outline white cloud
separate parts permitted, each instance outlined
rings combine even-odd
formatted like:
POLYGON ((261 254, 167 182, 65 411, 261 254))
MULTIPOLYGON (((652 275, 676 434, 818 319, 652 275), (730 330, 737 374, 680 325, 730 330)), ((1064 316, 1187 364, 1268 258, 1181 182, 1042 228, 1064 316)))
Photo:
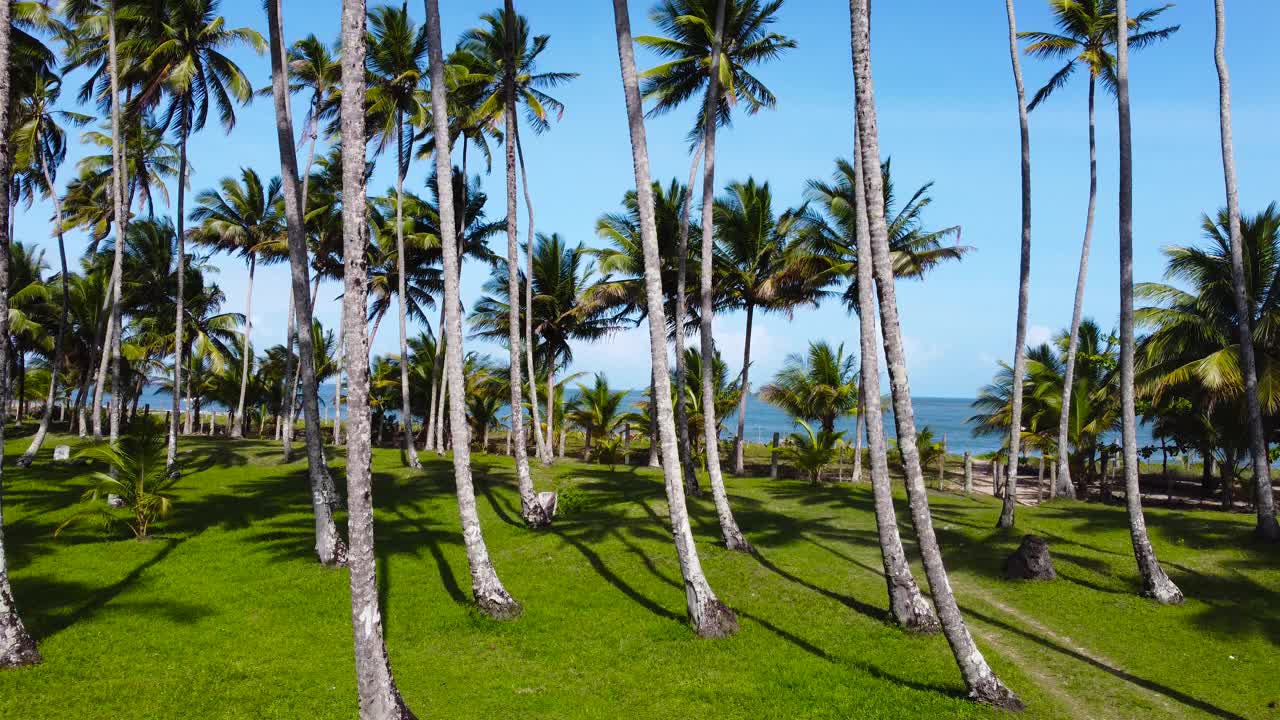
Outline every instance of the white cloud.
POLYGON ((1049 342, 1052 338, 1053 333, 1051 329, 1045 326, 1039 325, 1031 325, 1027 331, 1027 344, 1030 346, 1037 346, 1049 342))

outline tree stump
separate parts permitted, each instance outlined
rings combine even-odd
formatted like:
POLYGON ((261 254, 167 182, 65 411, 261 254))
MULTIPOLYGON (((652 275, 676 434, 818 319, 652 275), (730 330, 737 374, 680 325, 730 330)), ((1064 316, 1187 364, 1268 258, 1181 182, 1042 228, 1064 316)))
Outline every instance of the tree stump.
POLYGON ((1051 580, 1056 579, 1056 575, 1049 552, 1047 541, 1043 538, 1032 535, 1025 535, 1018 549, 1007 558, 1004 565, 1006 579, 1025 580, 1051 580))

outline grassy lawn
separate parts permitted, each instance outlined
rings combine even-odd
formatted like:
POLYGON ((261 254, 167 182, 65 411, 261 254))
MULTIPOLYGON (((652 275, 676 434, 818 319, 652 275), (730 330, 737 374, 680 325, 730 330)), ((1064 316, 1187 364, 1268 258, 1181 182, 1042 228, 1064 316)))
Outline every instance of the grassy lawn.
MULTIPOLYGON (((740 524, 760 553, 752 557, 722 551, 710 499, 690 502, 703 563, 716 592, 739 613, 743 631, 728 641, 697 641, 684 624, 684 601, 659 477, 653 470, 591 466, 567 460, 537 474, 538 486, 564 492, 564 513, 549 533, 522 529, 510 463, 504 457, 476 455, 476 485, 489 548, 506 586, 527 608, 521 620, 497 625, 472 611, 449 464, 430 455, 423 472, 407 472, 393 450, 375 454, 378 568, 390 655, 401 691, 423 718, 966 718, 995 714, 965 701, 957 670, 942 637, 908 637, 887 623, 870 489, 866 485, 815 487, 796 480, 730 479, 730 490, 740 524)), ((88 527, 51 537, 88 483, 79 470, 49 464, 54 439, 30 471, 5 467, 7 540, 17 601, 46 661, 38 668, 0 673, 0 717, 27 720, 97 718, 353 718, 356 714, 347 574, 314 564, 305 462, 282 466, 275 445, 187 440, 189 475, 180 482, 175 514, 145 543, 108 536, 88 527)), ((1280 552, 1250 544, 1251 516, 1151 510, 1152 538, 1168 572, 1190 598, 1184 607, 1164 608, 1139 598, 1123 508, 1062 502, 1020 510, 1018 534, 993 531, 999 508, 992 498, 934 495, 935 520, 962 607, 992 665, 1029 706, 1028 718, 1280 718, 1280 552), (1061 579, 1044 585, 1004 582, 999 568, 1024 531, 1048 537, 1061 579)), ((9 458, 26 447, 20 438, 9 443, 9 458)))

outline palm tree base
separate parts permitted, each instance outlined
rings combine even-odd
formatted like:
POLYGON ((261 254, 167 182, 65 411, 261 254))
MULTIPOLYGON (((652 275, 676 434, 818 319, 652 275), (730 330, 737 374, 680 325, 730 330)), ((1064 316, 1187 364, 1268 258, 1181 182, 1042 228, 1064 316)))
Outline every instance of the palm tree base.
POLYGON ((1142 597, 1154 600, 1163 605, 1181 605, 1184 601, 1184 597, 1179 588, 1168 577, 1161 568, 1157 566, 1151 576, 1144 579, 1144 587, 1141 593, 1142 597))
POLYGON ((900 588, 899 594, 903 595, 902 606, 890 609, 896 622, 901 629, 912 634, 926 635, 940 632, 942 628, 935 612, 920 592, 913 580, 909 587, 900 588))
POLYGON ((726 550, 750 554, 754 552, 754 548, 745 538, 740 531, 736 530, 725 537, 726 550))
POLYGON ((1015 503, 1013 493, 1007 486, 1004 493, 1001 513, 995 528, 1002 529, 1010 529, 1014 527, 1015 523, 1015 512, 1014 507, 1015 503))
POLYGON ((521 515, 527 525, 531 529, 544 529, 551 526, 558 504, 558 495, 553 492, 541 492, 531 502, 522 501, 521 515))
POLYGON ((990 675, 981 682, 970 688, 969 697, 975 702, 993 707, 1004 711, 1019 712, 1025 710, 1025 704, 994 675, 990 675))
POLYGON ((473 593, 477 607, 485 615, 494 620, 504 621, 517 619, 523 614, 523 606, 517 601, 497 582, 492 583, 486 583, 485 587, 473 586, 473 593))
MULTIPOLYGON (((36 665, 43 661, 34 641, 27 632, 18 616, 13 611, 0 615, 0 669, 9 669, 36 665)), ((12 597, 7 597, 3 599, 8 607, 13 607, 12 597)))
POLYGON ((730 637, 738 633, 739 627, 736 615, 728 606, 713 596, 708 598, 704 598, 697 602, 691 619, 697 636, 704 639, 717 639, 730 637))
POLYGON ((1269 518, 1259 518, 1255 531, 1257 538, 1264 542, 1273 543, 1280 542, 1280 525, 1274 516, 1269 518))

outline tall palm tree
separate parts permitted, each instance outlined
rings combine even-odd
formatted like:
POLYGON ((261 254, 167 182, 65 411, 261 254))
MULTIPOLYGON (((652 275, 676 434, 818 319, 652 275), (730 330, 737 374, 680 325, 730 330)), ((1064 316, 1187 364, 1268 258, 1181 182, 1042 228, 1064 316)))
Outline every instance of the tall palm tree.
POLYGON ((1021 155, 1020 177, 1021 181, 1021 235, 1018 300, 1016 318, 1012 397, 1012 415, 1009 428, 1008 459, 1009 476, 1004 485, 1002 509, 996 525, 1000 528, 1009 528, 1014 526, 1019 456, 1019 446, 1022 430, 1020 422, 1023 399, 1023 376, 1026 364, 1025 349, 1029 298, 1032 227, 1030 138, 1026 98, 1017 42, 1016 18, 1013 0, 1006 0, 1009 35, 1009 49, 1018 105, 1021 155))
MULTIPOLYGON (((370 375, 365 312, 367 297, 367 202, 347 202, 342 204, 344 261, 344 336, 350 352, 346 353, 346 370, 349 379, 347 469, 349 554, 351 609, 360 715, 369 720, 401 720, 415 717, 405 704, 394 681, 385 644, 377 583, 371 479, 370 375)), ((364 149, 366 140, 366 9, 364 0, 343 0, 341 32, 342 54, 340 121, 342 146, 348 150, 342 154, 342 195, 347 198, 364 198, 366 194, 366 166, 364 149)), ((298 266, 294 264, 294 284, 297 289, 298 266)), ((283 101, 277 91, 277 105, 283 101)))
POLYGON ((260 53, 265 49, 265 40, 252 28, 226 29, 225 19, 217 14, 220 0, 185 0, 165 7, 166 15, 156 34, 131 37, 124 42, 125 52, 134 57, 144 58, 139 66, 144 76, 138 100, 143 107, 158 107, 163 103, 162 125, 174 128, 179 144, 179 167, 177 189, 177 294, 173 401, 167 458, 170 465, 176 463, 179 397, 176 390, 181 386, 182 356, 185 245, 185 191, 188 178, 187 145, 190 135, 204 127, 211 107, 216 110, 225 131, 230 132, 235 123, 234 103, 248 104, 253 94, 250 82, 239 66, 224 53, 226 49, 245 44, 260 53))
POLYGON ((66 132, 58 123, 59 119, 74 125, 89 122, 88 116, 54 109, 61 93, 61 80, 55 76, 42 74, 36 77, 28 95, 20 101, 15 117, 21 124, 14 130, 11 148, 17 165, 38 166, 43 192, 54 204, 54 233, 57 237, 60 263, 61 303, 58 327, 50 368, 50 383, 40 423, 26 451, 17 462, 19 467, 29 466, 41 448, 48 431, 58 390, 58 381, 64 358, 63 352, 69 319, 69 280, 64 237, 64 219, 61 198, 54 186, 56 171, 66 157, 66 132))
MULTIPOLYGON (((706 89, 698 118, 688 136, 697 146, 692 155, 688 188, 680 219, 678 258, 686 258, 693 187, 698 167, 704 154, 707 129, 702 121, 714 104, 715 126, 728 127, 732 108, 741 107, 750 115, 776 106, 776 96, 752 74, 752 67, 779 57, 783 52, 796 46, 795 40, 770 31, 783 0, 725 0, 723 14, 717 0, 665 0, 656 6, 650 16, 667 36, 640 36, 636 42, 671 60, 644 72, 643 97, 654 102, 649 114, 654 116, 669 112, 706 89), (710 83, 713 66, 717 74, 716 83, 710 83), (712 101, 712 87, 717 97, 712 101)), ((685 400, 684 336, 676 336, 677 422, 684 428, 685 400)), ((681 267, 677 275, 675 327, 685 326, 686 303, 685 270, 681 267)), ((703 204, 710 204, 715 188, 704 188, 703 204)), ((714 142, 708 161, 714 163, 714 142)), ((682 454, 689 442, 681 439, 682 454)), ((704 240, 711 231, 704 228, 704 240)))
MULTIPOLYGON (((1101 81, 1105 89, 1113 93, 1116 89, 1113 48, 1117 29, 1115 0, 1051 0, 1051 10, 1060 32, 1022 32, 1017 37, 1032 40, 1025 51, 1033 57, 1067 61, 1034 96, 1027 110, 1033 111, 1058 89, 1064 86, 1079 66, 1083 65, 1089 73, 1088 100, 1088 122, 1090 178, 1088 204, 1074 302, 1070 333, 1074 340, 1068 349, 1065 403, 1062 408, 1058 430, 1060 447, 1066 447, 1070 423, 1070 401, 1074 394, 1070 388, 1074 381, 1075 355, 1078 350, 1080 325, 1096 207, 1097 181, 1095 101, 1097 84, 1101 81)), ((1141 13, 1130 20, 1129 46, 1137 49, 1167 38, 1180 28, 1176 26, 1147 30, 1152 21, 1172 5, 1164 5, 1141 13)), ((1074 497, 1075 492, 1066 455, 1060 453, 1058 461, 1057 483, 1051 494, 1074 497)))
POLYGON ((888 250, 887 228, 881 204, 882 190, 878 171, 880 154, 870 55, 868 0, 851 0, 851 25, 858 136, 860 144, 873 271, 879 296, 880 316, 893 399, 897 436, 904 462, 907 492, 924 565, 943 631, 953 652, 971 698, 1000 708, 1021 709, 1023 704, 995 675, 972 639, 952 592, 933 526, 916 443, 917 438, 892 271, 888 250))
MULTIPOLYGON (((41 658, 34 642, 24 627, 13 598, 8 573, 3 531, 3 496, 0 490, 0 668, 9 668, 40 663, 41 658)), ((0 72, 0 138, 8 138, 10 131, 11 76, 9 72, 11 43, 11 3, 0 3, 0 66, 7 72, 0 72)), ((10 182, 0 182, 0 236, 3 240, 0 244, 0 338, 8 338, 8 296, 9 272, 10 182)), ((8 387, 8 371, 10 362, 8 342, 0 342, 0 387, 8 387)), ((0 178, 8 178, 12 164, 8 143, 0 143, 0 178)), ((0 461, 2 458, 4 417, 8 403, 0 403, 0 461)))
POLYGON ((656 225, 654 217, 648 154, 640 92, 626 0, 613 0, 615 27, 630 136, 643 239, 652 375, 655 379, 663 472, 674 541, 684 584, 688 616, 695 632, 702 637, 726 637, 738 632, 737 618, 731 609, 716 597, 702 569, 690 524, 682 483, 668 374, 665 313, 663 303, 656 225))
MULTIPOLYGON (((376 151, 381 152, 389 145, 394 145, 396 172, 395 228, 397 277, 399 282, 398 327, 401 358, 408 356, 403 198, 403 184, 412 162, 417 129, 426 125, 429 101, 424 86, 426 45, 425 28, 418 28, 409 15, 406 2, 399 7, 380 6, 370 10, 367 64, 371 74, 366 100, 374 127, 373 137, 376 151)), ((408 466, 418 470, 421 466, 413 438, 408 363, 400 363, 404 455, 408 466)))
MULTIPOLYGON (((538 134, 548 131, 553 114, 557 119, 565 112, 562 102, 545 92, 577 78, 577 73, 555 72, 539 72, 536 61, 549 44, 550 35, 531 36, 527 18, 516 14, 512 0, 506 0, 503 11, 481 15, 482 27, 469 30, 460 38, 459 47, 477 60, 470 81, 482 97, 475 115, 494 124, 500 124, 510 137, 507 141, 507 159, 509 256, 514 258, 515 225, 515 160, 518 155, 528 222, 528 239, 526 245, 526 274, 532 275, 534 237, 536 230, 519 132, 518 108, 523 107, 527 124, 538 134)), ((531 381, 530 392, 537 453, 544 465, 551 463, 551 422, 545 440, 536 436, 539 420, 536 386, 531 381)), ((522 329, 526 339, 525 353, 528 373, 532 379, 535 368, 532 346, 532 326, 528 324, 522 329)), ((531 287, 527 289, 524 305, 532 304, 531 287)), ((518 383, 513 380, 513 392, 518 383)))
MULTIPOLYGON (((442 182, 439 186, 439 209, 445 283, 444 301, 446 312, 445 352, 449 387, 454 388, 448 398, 454 469, 464 541, 471 573, 473 598, 483 613, 498 619, 514 618, 522 612, 521 606, 506 590, 499 578, 487 552, 476 508, 470 463, 470 439, 466 421, 462 323, 458 267, 460 260, 455 229, 453 184, 442 182)), ((447 97, 440 34, 439 10, 436 0, 427 0, 427 24, 431 89, 430 93, 433 131, 438 138, 447 137, 447 97)), ((439 152, 435 156, 437 176, 451 177, 449 153, 439 152)), ((549 516, 556 500, 551 496, 536 499, 543 513, 549 516)))
MULTIPOLYGON (((1225 54, 1225 10, 1223 0, 1215 0, 1215 62, 1219 78, 1220 110, 1220 131, 1226 193, 1233 289, 1237 318, 1253 318, 1246 294, 1239 203, 1231 125, 1230 79, 1225 54)), ((1253 474, 1256 490, 1257 521, 1256 533, 1268 542, 1280 542, 1280 526, 1277 522, 1274 505, 1268 448, 1264 432, 1259 396, 1257 367, 1251 323, 1243 322, 1237 326, 1242 364, 1253 474)))
POLYGON ((805 301, 816 302, 819 291, 815 284, 788 279, 792 257, 800 246, 805 208, 788 210, 776 216, 772 204, 772 193, 768 182, 758 184, 752 177, 745 182, 732 182, 714 207, 717 242, 715 261, 716 287, 726 298, 726 307, 745 310, 746 322, 741 386, 744 392, 738 408, 737 431, 734 441, 733 470, 735 474, 743 475, 743 448, 745 432, 746 399, 750 392, 749 374, 751 343, 755 311, 788 311, 805 301))
POLYGON ((204 190, 195 197, 197 206, 188 218, 199 225, 191 239, 198 244, 238 255, 244 258, 249 270, 245 302, 245 325, 244 342, 249 351, 243 353, 239 394, 235 416, 238 421, 232 424, 230 435, 234 438, 242 437, 244 425, 245 397, 248 384, 252 342, 252 303, 255 273, 259 258, 270 260, 279 259, 278 251, 285 224, 282 203, 282 180, 278 177, 272 178, 265 186, 256 171, 243 167, 239 181, 231 177, 222 178, 219 189, 204 190))
POLYGON ((1168 577, 1160 566, 1146 528, 1141 502, 1136 434, 1135 389, 1135 356, 1132 247, 1133 243, 1133 219, 1132 196, 1133 187, 1130 107, 1128 85, 1127 0, 1116 0, 1116 57, 1115 66, 1119 129, 1119 232, 1120 318, 1119 326, 1120 358, 1119 362, 1123 459, 1127 507, 1132 544, 1143 585, 1142 594, 1164 604, 1179 604, 1184 600, 1181 591, 1168 577))

